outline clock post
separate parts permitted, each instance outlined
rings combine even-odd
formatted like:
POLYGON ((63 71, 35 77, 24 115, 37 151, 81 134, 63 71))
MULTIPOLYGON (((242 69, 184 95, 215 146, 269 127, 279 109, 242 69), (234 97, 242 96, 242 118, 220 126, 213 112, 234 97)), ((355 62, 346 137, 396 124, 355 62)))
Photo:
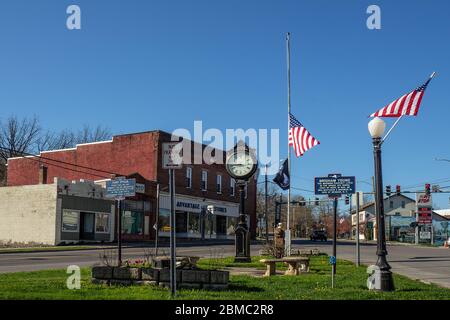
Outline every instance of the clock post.
POLYGON ((237 226, 235 230, 235 262, 251 262, 250 251, 250 234, 248 226, 246 221, 245 208, 245 181, 240 180, 237 184, 239 188, 240 205, 239 208, 239 221, 237 226))
POLYGON ((253 177, 257 170, 258 165, 256 157, 254 154, 244 142, 239 142, 233 149, 227 157, 226 166, 227 171, 230 176, 235 179, 239 192, 240 203, 239 210, 239 219, 237 227, 235 229, 235 262, 251 262, 250 251, 250 234, 246 219, 245 202, 245 188, 247 181, 253 177))

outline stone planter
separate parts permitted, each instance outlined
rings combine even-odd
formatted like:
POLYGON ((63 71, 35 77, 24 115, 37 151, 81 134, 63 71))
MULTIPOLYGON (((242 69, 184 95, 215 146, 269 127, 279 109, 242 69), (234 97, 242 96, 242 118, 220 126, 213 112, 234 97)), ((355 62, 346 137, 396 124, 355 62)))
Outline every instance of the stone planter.
MULTIPOLYGON (((125 286, 132 285, 154 285, 162 287, 170 287, 170 268, 161 269, 151 268, 139 268, 100 266, 92 267, 92 283, 96 284, 117 285, 125 286)), ((228 287, 229 275, 229 271, 223 271, 192 269, 177 269, 176 278, 178 288, 193 289, 222 290, 228 287)))
POLYGON ((158 269, 148 268, 142 268, 141 273, 141 279, 144 281, 152 281, 159 282, 159 271, 158 269))
POLYGON ((99 279, 105 279, 107 280, 112 279, 113 275, 113 267, 105 266, 94 266, 92 269, 92 278, 99 279))
POLYGON ((124 280, 140 280, 141 278, 141 268, 118 267, 114 267, 113 272, 113 279, 124 280))

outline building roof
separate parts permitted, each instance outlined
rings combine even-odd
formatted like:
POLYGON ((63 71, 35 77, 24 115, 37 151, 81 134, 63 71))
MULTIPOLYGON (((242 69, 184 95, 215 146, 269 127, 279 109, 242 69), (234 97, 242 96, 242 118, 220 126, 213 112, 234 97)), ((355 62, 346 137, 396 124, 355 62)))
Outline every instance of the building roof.
MULTIPOLYGON (((383 200, 385 201, 395 197, 400 197, 404 198, 410 202, 415 202, 415 200, 411 199, 412 198, 406 196, 402 194, 398 195, 394 193, 389 196, 385 197, 383 200)), ((372 201, 368 203, 363 205, 364 206, 360 206, 360 212, 363 211, 368 208, 374 206, 374 202, 372 201)), ((353 211, 352 209, 352 214, 356 212, 356 207, 353 211)))

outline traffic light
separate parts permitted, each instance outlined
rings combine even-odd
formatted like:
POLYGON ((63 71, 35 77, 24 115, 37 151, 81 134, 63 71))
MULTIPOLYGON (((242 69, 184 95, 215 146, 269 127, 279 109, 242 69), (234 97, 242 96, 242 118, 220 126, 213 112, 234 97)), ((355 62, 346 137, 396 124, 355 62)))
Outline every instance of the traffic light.
POLYGON ((319 198, 315 198, 315 205, 318 206, 319 206, 319 198))
POLYGON ((400 185, 396 185, 396 194, 399 195, 401 194, 401 186, 400 185))
POLYGON ((391 186, 390 185, 386 185, 386 195, 389 196, 391 195, 391 186))
POLYGON ((348 205, 350 201, 349 202, 349 197, 347 194, 345 197, 345 204, 348 205))
POLYGON ((425 184, 425 191, 426 195, 430 195, 431 191, 430 188, 431 188, 430 184, 426 183, 428 184, 425 184))

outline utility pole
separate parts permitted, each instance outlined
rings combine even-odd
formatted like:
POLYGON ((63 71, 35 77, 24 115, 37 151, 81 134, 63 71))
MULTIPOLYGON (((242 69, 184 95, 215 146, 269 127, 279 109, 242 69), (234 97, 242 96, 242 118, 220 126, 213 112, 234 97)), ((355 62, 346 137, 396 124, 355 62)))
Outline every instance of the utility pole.
POLYGON ((169 169, 169 179, 170 201, 170 253, 171 257, 170 262, 170 278, 171 294, 173 298, 176 294, 176 244, 175 246, 176 240, 176 228, 175 205, 175 178, 174 169, 169 169))
POLYGON ((119 268, 122 264, 122 219, 121 210, 122 212, 121 205, 121 199, 117 199, 118 221, 118 264, 119 268))
POLYGON ((359 198, 360 194, 358 191, 356 194, 356 264, 358 268, 360 265, 360 245, 359 241, 360 235, 360 224, 359 215, 360 207, 359 198))
POLYGON ((269 240, 268 231, 268 218, 267 214, 268 200, 268 178, 267 176, 268 166, 266 163, 265 168, 265 200, 264 209, 265 227, 265 236, 266 242, 267 244, 269 240))
POLYGON ((155 255, 158 256, 159 235, 159 208, 160 190, 160 184, 158 181, 157 185, 156 194, 156 212, 155 233, 155 255))

